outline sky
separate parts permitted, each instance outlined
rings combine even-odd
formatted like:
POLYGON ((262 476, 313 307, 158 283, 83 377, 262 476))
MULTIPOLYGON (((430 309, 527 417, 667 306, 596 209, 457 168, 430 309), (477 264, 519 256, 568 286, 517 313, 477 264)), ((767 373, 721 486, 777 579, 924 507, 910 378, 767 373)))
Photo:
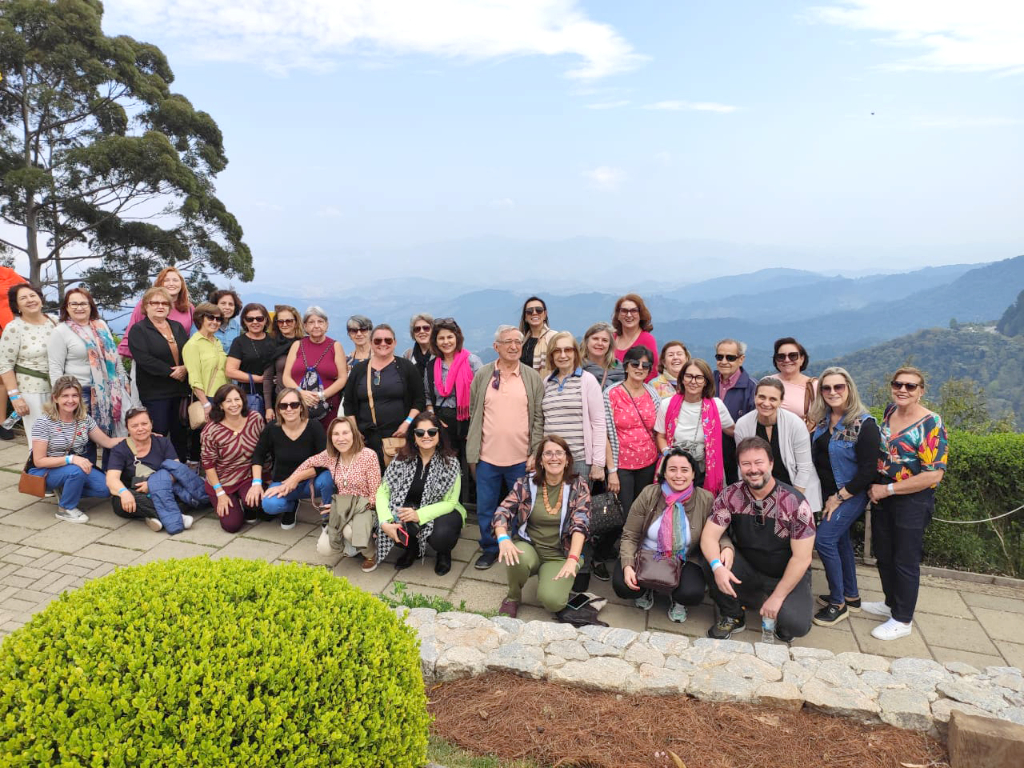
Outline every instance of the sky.
POLYGON ((344 259, 354 282, 388 276, 387 253, 486 237, 548 242, 597 237, 632 243, 711 241, 752 245, 751 266, 835 267, 851 271, 992 260, 1023 254, 1024 5, 1017 0, 859 0, 698 2, 682 0, 105 0, 104 30, 157 44, 167 55, 177 78, 172 87, 215 118, 224 134, 229 166, 216 180, 219 196, 240 220, 254 255, 257 286, 299 285, 295 272, 344 259))

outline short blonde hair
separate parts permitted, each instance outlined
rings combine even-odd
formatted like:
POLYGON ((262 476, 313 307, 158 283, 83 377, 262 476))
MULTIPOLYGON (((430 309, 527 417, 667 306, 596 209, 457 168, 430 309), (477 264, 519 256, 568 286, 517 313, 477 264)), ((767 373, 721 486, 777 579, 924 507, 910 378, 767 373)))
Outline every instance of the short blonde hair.
POLYGON ((84 419, 87 415, 83 394, 82 386, 77 377, 70 375, 65 375, 58 378, 54 383, 49 400, 43 404, 42 409, 45 415, 52 419, 59 419, 59 413, 56 401, 63 392, 68 389, 75 389, 79 396, 79 405, 73 417, 77 420, 84 419))
POLYGON ((616 361, 614 341, 615 341, 615 329, 610 323, 604 322, 597 322, 590 326, 586 331, 580 346, 581 359, 589 360, 599 365, 606 370, 614 367, 616 361), (588 352, 588 343, 591 337, 602 332, 608 334, 609 344, 608 349, 605 354, 604 359, 600 360, 590 360, 588 352))
POLYGON ((574 369, 581 366, 581 357, 579 347, 572 333, 567 331, 561 331, 554 334, 549 341, 546 353, 546 358, 545 369, 548 371, 556 371, 557 367, 554 362, 554 357, 558 343, 567 339, 571 342, 573 351, 574 365, 574 369))

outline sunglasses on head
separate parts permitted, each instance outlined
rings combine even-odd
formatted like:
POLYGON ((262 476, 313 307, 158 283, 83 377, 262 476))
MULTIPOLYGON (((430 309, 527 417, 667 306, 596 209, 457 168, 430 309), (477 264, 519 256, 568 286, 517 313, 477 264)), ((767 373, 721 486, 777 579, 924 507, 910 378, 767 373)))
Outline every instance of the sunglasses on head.
POLYGON ((834 385, 822 385, 821 390, 823 394, 838 393, 844 392, 848 386, 844 383, 839 383, 834 385))
POLYGON ((631 360, 626 364, 627 368, 631 368, 643 370, 650 370, 651 366, 649 362, 642 360, 631 360))
POLYGON ((782 353, 780 352, 775 354, 775 360, 780 362, 787 361, 795 362, 799 360, 801 356, 800 352, 796 352, 782 353))
POLYGON ((298 401, 284 401, 278 404, 279 411, 280 410, 299 409, 301 406, 298 401))
POLYGON ((739 355, 729 354, 723 354, 719 353, 715 355, 715 360, 719 362, 725 360, 725 361, 734 362, 739 359, 739 355))
POLYGON ((425 437, 423 436, 435 437, 439 432, 438 428, 434 427, 430 427, 425 429, 421 428, 414 429, 413 432, 416 437, 425 437))
POLYGON ((546 310, 542 307, 527 307, 525 310, 525 314, 530 315, 538 315, 544 313, 546 310))
POLYGON ((904 389, 909 393, 916 391, 921 385, 920 383, 892 380, 891 385, 892 389, 897 391, 904 389))
POLYGON ((389 346, 394 344, 395 340, 392 336, 387 338, 377 338, 372 340, 372 344, 376 346, 389 346))

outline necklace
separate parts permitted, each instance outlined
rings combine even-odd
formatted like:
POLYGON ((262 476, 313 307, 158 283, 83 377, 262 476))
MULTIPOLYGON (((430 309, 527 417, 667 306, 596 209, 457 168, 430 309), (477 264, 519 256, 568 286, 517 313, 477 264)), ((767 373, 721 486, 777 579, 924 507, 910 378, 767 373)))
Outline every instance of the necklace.
POLYGON ((340 475, 342 486, 341 484, 342 489, 347 489, 348 485, 348 477, 352 467, 354 460, 343 462, 340 452, 336 466, 336 474, 340 475))
POLYGON ((549 488, 546 484, 542 491, 542 499, 546 512, 550 515, 554 515, 559 513, 561 509, 564 484, 559 483, 559 488, 558 495, 553 506, 549 499, 549 488))

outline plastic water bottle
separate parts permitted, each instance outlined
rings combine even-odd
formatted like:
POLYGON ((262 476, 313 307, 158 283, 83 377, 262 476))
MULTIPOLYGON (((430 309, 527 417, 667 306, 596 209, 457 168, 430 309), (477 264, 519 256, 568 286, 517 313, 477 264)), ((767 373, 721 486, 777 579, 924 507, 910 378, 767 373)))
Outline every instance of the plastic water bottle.
POLYGON ((775 644, 776 640, 775 631, 776 625, 776 621, 774 618, 762 617, 762 633, 761 642, 768 644, 775 644))
POLYGON ((21 420, 22 416, 16 411, 13 411, 7 418, 0 426, 4 429, 10 430, 21 420))

